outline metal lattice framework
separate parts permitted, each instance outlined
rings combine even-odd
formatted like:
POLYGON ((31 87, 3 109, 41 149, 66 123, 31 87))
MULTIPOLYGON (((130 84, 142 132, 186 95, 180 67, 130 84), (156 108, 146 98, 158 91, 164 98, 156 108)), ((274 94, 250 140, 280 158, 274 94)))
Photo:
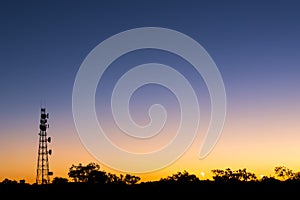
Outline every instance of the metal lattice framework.
POLYGON ((50 175, 53 175, 53 173, 49 171, 49 164, 48 155, 52 155, 52 149, 48 150, 47 144, 51 142, 51 137, 47 137, 47 128, 49 128, 49 124, 47 122, 48 117, 49 119, 49 114, 47 113, 45 108, 41 108, 40 124, 39 129, 40 127, 39 138, 38 154, 37 165, 36 184, 46 184, 50 183, 50 175))

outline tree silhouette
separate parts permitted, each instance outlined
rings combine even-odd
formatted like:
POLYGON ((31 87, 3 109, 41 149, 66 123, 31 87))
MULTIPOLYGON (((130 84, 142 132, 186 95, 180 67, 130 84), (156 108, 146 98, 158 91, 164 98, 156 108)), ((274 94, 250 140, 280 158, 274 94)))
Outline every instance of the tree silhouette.
POLYGON ((125 183, 131 185, 135 184, 139 181, 140 181, 141 178, 140 177, 128 174, 127 173, 124 177, 124 179, 123 179, 125 183))
POLYGON ((99 174, 97 174, 101 166, 95 163, 90 163, 85 166, 80 163, 77 166, 73 164, 69 169, 68 176, 75 182, 85 182, 94 181, 94 180, 96 176, 99 177, 99 174))
POLYGON ((213 174, 213 179, 216 181, 228 182, 229 181, 256 181, 257 179, 256 175, 253 173, 247 172, 246 168, 242 169, 234 170, 230 170, 232 169, 228 168, 224 170, 219 169, 215 169, 211 170, 214 175, 213 174))
POLYGON ((0 183, 5 184, 16 184, 19 183, 15 180, 11 180, 7 178, 6 178, 0 183))
POLYGON ((90 163, 85 166, 80 163, 78 165, 74 165, 74 163, 69 169, 68 176, 75 182, 93 183, 98 184, 103 184, 108 183, 113 184, 117 183, 118 184, 125 184, 132 185, 137 183, 141 179, 140 177, 128 174, 125 175, 121 174, 118 176, 114 174, 103 172, 105 171, 100 171, 100 165, 99 165, 95 163, 90 163))
POLYGON ((169 176, 166 178, 161 178, 160 181, 171 181, 181 183, 195 182, 200 180, 198 178, 197 176, 193 174, 189 174, 185 169, 183 172, 176 172, 178 173, 171 175, 173 176, 169 176))
POLYGON ((295 175, 297 174, 293 173, 293 171, 284 166, 278 166, 274 168, 275 174, 280 178, 284 180, 289 179, 293 179, 295 177, 299 178, 299 174, 298 172, 296 177, 295 175))
POLYGON ((298 180, 299 182, 300 178, 300 172, 298 172, 294 173, 294 176, 292 178, 292 180, 298 180))
POLYGON ((108 182, 108 178, 106 174, 106 172, 102 171, 95 170, 91 171, 88 175, 88 177, 87 182, 90 183, 99 184, 103 184, 108 182))
POLYGON ((118 176, 116 174, 108 173, 107 172, 108 182, 108 183, 113 184, 118 184, 122 183, 122 179, 118 176))
POLYGON ((68 179, 66 178, 58 177, 54 177, 52 181, 53 184, 57 184, 68 183, 68 179))
POLYGON ((275 183, 280 181, 274 177, 263 176, 260 181, 260 182, 267 183, 275 183))

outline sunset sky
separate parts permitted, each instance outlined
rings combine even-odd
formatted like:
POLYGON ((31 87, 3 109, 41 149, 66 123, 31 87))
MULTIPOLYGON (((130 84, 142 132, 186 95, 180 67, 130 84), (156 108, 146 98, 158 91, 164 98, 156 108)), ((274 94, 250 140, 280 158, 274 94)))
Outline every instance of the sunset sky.
MULTIPOLYGON (((211 169, 240 169, 245 168, 259 177, 261 175, 274 176, 274 167, 283 165, 296 172, 300 170, 300 14, 300 4, 297 0, 259 1, 234 0, 222 1, 210 0, 190 1, 152 1, 119 1, 115 0, 103 1, 66 0, 62 1, 5 0, 0 2, 0 92, 0 182, 5 178, 16 180, 24 179, 29 183, 34 183, 36 174, 40 109, 45 104, 49 117, 48 135, 52 137, 52 141, 48 146, 53 152, 50 158, 50 170, 54 173, 53 177, 66 177, 71 164, 97 162, 104 171, 117 174, 126 173, 101 162, 81 139, 80 135, 77 131, 72 112, 72 92, 77 73, 84 60, 97 45, 111 36, 130 29, 145 27, 160 27, 175 30, 187 35, 203 46, 215 63, 222 77, 226 93, 226 118, 220 137, 213 149, 205 158, 199 160, 199 151, 209 124, 211 113, 210 95, 202 78, 196 75, 188 63, 171 53, 148 49, 131 52, 114 62, 98 85, 95 101, 95 106, 99 122, 111 140, 120 147, 136 153, 143 153, 161 148, 168 143, 180 123, 180 109, 174 95, 166 88, 155 85, 147 85, 134 93, 130 105, 131 114, 137 124, 144 125, 149 122, 148 110, 151 105, 158 103, 164 105, 168 114, 163 135, 146 140, 131 141, 116 127, 110 106, 111 93, 115 83, 125 71, 137 65, 148 63, 162 63, 180 71, 191 83, 198 99, 201 116, 196 138, 191 145, 178 160, 158 170, 147 173, 131 173, 141 177, 141 181, 156 180, 184 170, 197 175, 202 179, 211 178, 211 169)), ((127 160, 112 155, 113 159, 119 160, 120 164, 129 165, 127 160)), ((114 51, 113 47, 107 50, 107 55, 114 51)), ((110 151, 100 153, 110 155, 110 151)))

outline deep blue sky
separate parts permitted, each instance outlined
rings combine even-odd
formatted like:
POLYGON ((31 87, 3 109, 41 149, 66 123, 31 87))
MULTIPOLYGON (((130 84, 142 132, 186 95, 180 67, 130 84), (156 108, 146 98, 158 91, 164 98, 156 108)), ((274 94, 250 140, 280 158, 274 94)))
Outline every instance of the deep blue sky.
POLYGON ((42 99, 60 109, 70 109, 72 87, 76 73, 85 56, 98 44, 109 36, 128 29, 145 26, 154 26, 170 28, 180 31, 192 37, 202 44, 213 58, 218 66, 228 87, 229 92, 242 84, 254 84, 258 91, 260 87, 272 87, 274 81, 278 90, 285 90, 284 85, 296 88, 297 82, 286 83, 296 79, 298 70, 297 64, 299 60, 299 35, 300 31, 298 5, 297 1, 1 1, 0 13, 1 27, 1 44, 0 48, 1 56, 1 115, 2 121, 10 120, 17 112, 19 116, 25 116, 33 109, 38 106, 42 99), (18 111, 21 107, 29 110, 22 110, 18 111))
POLYGON ((152 26, 170 28, 184 33, 198 41, 207 51, 214 60, 220 71, 224 81, 228 100, 228 116, 233 117, 247 115, 254 112, 261 118, 261 112, 287 110, 283 115, 288 115, 290 110, 295 112, 290 115, 300 117, 297 109, 291 109, 299 106, 300 66, 300 5, 299 1, 285 0, 274 1, 268 0, 258 1, 236 0, 220 1, 213 0, 185 1, 159 1, 155 0, 143 1, 118 1, 114 0, 106 1, 84 1, 72 0, 32 1, 2 0, 0 4, 0 87, 1 94, 0 105, 0 150, 6 152, 11 151, 13 147, 7 147, 4 143, 22 140, 28 137, 37 142, 38 122, 41 102, 46 102, 53 124, 58 132, 63 132, 63 128, 57 128, 67 122, 66 127, 74 127, 72 119, 72 89, 76 74, 81 64, 90 51, 102 41, 111 36, 125 30, 140 27, 152 26), (231 114, 236 112, 240 114, 231 114))

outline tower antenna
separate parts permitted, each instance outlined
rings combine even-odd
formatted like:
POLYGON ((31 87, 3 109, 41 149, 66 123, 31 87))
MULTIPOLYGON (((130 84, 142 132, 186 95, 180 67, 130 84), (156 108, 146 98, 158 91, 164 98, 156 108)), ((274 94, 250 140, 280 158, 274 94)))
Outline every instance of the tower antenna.
POLYGON ((40 128, 40 132, 38 133, 39 137, 38 155, 37 162, 36 180, 36 184, 46 184, 50 183, 50 176, 53 175, 53 172, 49 171, 49 164, 48 155, 52 155, 52 151, 50 148, 48 151, 48 146, 47 144, 51 142, 51 137, 47 137, 47 130, 49 127, 49 123, 48 125, 47 119, 49 119, 49 115, 50 114, 46 113, 46 109, 45 107, 41 107, 40 123, 39 128, 40 128))

